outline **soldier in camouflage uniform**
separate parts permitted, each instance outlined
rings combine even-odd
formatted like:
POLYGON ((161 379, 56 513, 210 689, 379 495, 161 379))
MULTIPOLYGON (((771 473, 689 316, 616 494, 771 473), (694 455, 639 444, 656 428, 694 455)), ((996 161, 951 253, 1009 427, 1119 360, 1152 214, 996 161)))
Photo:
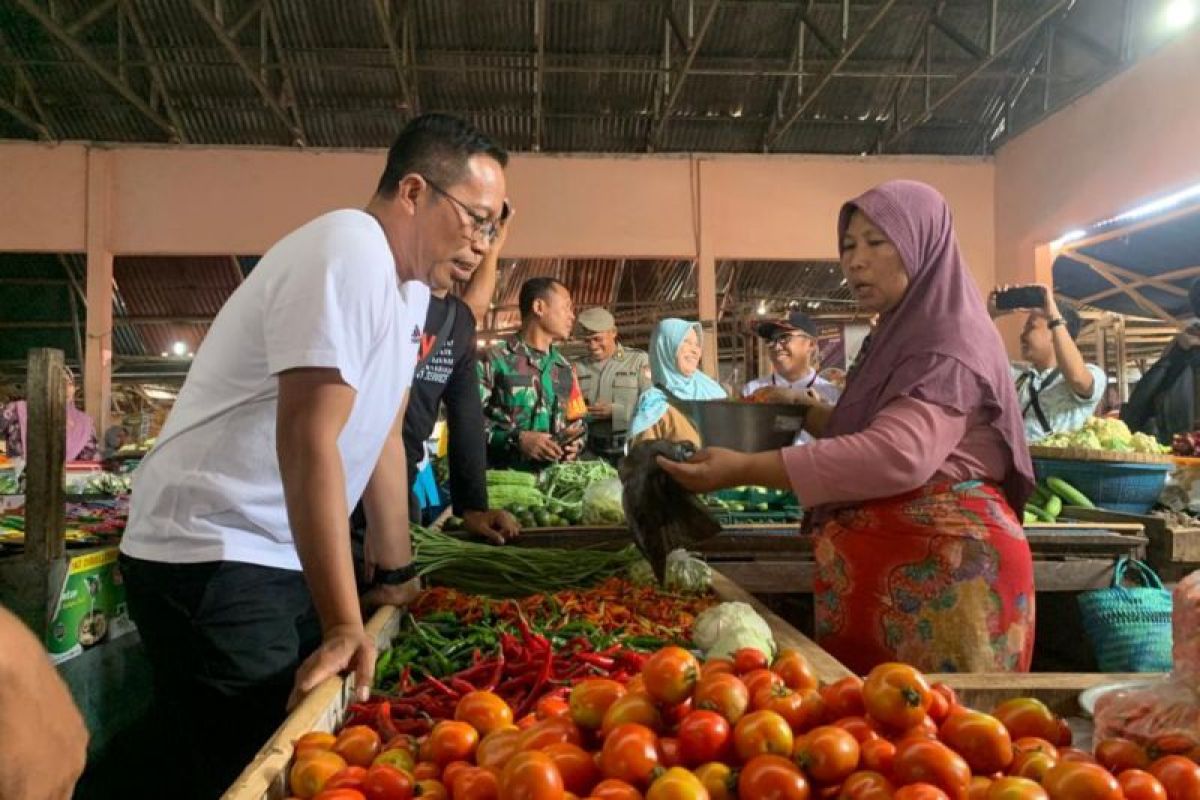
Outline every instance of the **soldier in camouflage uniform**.
POLYGON ((556 462, 574 460, 586 445, 586 406, 573 368, 557 349, 556 343, 570 337, 575 318, 569 292, 561 283, 549 278, 532 278, 521 287, 519 303, 522 320, 521 330, 507 340, 488 349, 477 363, 487 434, 489 467, 535 470, 556 462))

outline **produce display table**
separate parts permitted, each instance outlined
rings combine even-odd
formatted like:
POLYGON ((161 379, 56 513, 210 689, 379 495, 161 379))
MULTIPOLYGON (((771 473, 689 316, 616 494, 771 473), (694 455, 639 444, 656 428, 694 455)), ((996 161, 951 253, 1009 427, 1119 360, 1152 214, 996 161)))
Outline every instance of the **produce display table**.
MULTIPOLYGON (((281 800, 286 797, 285 787, 286 771, 293 755, 295 739, 311 731, 335 731, 352 701, 353 681, 347 678, 333 678, 320 685, 294 710, 223 797, 227 800, 281 800)), ((712 582, 714 591, 721 600, 747 602, 767 622, 778 646, 796 648, 804 654, 819 680, 831 682, 852 674, 847 668, 782 619, 771 612, 741 587, 719 571, 714 570, 712 582)), ((367 632, 382 650, 389 646, 399 629, 403 614, 396 607, 385 607, 377 612, 367 625, 367 632)))
MULTIPOLYGON (((1121 556, 1145 558, 1148 539, 1140 522, 1112 522, 1105 524, 1039 524, 1025 527, 1033 554, 1036 586, 1041 592, 1070 592, 1102 588, 1111 585, 1114 564, 1121 556)), ((815 571, 812 538, 798 535, 795 524, 727 526, 720 535, 700 545, 697 549, 711 565, 717 566, 742 589, 754 593, 811 593, 815 571)), ((574 527, 526 530, 513 544, 526 547, 620 547, 632 542, 628 529, 619 527, 601 528, 574 527)))
POLYGON ((1163 518, 1150 515, 1140 515, 1097 509, 1070 507, 1063 512, 1083 521, 1107 523, 1135 523, 1143 526, 1148 540, 1147 556, 1150 564, 1164 581, 1176 581, 1196 569, 1200 569, 1200 527, 1171 525, 1163 518))

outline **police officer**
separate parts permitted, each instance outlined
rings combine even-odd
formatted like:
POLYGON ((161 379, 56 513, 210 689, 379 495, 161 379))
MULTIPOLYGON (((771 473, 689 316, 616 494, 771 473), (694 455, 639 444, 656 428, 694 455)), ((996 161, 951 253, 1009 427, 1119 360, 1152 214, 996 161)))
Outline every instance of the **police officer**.
POLYGON ((615 319, 609 311, 598 307, 580 313, 577 320, 580 335, 587 347, 588 355, 576 361, 575 365, 592 424, 589 431, 589 451, 610 461, 619 458, 624 451, 629 422, 641 392, 650 387, 651 381, 647 353, 618 344, 615 319))

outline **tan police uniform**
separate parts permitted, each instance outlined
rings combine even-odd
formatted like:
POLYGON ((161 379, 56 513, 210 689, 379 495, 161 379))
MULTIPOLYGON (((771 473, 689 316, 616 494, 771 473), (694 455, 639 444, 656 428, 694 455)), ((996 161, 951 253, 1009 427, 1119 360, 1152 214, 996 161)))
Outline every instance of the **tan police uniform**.
MULTIPOLYGON (((599 403, 609 403, 612 407, 612 419, 594 419, 589 426, 589 452, 599 456, 612 459, 620 456, 624 451, 629 423, 641 393, 651 386, 648 356, 642 351, 618 345, 617 350, 610 358, 598 363, 588 355, 575 362, 580 387, 589 406, 599 403)), ((601 308, 592 308, 579 314, 577 321, 582 337, 615 329, 615 321, 611 313, 601 308)))

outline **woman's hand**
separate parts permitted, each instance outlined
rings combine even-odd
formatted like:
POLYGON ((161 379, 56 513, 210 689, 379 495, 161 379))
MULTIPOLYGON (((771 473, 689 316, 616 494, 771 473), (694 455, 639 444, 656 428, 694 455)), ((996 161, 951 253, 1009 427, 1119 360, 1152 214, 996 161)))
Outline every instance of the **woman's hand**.
POLYGON ((745 482, 746 454, 724 448, 713 447, 700 450, 689 462, 678 462, 659 456, 657 460, 660 466, 675 480, 690 492, 698 494, 741 485, 745 482))

